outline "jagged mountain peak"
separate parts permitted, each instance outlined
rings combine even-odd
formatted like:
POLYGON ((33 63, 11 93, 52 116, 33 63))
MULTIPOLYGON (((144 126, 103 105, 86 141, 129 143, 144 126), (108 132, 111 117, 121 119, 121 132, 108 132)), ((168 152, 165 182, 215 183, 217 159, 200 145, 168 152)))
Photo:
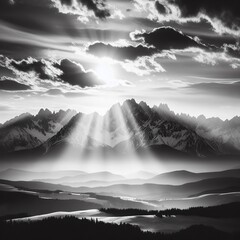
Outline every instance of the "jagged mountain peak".
POLYGON ((111 108, 107 111, 105 115, 112 114, 115 112, 119 111, 117 110, 121 108, 121 104, 119 103, 115 103, 115 104, 111 106, 111 108))
POLYGON ((35 117, 38 118, 44 118, 42 117, 46 118, 50 116, 51 114, 52 116, 52 112, 48 109, 47 108, 45 109, 41 108, 38 113, 35 117))
MULTIPOLYGON (((138 103, 133 99, 125 101, 122 105, 118 104, 114 104, 107 113, 103 117, 97 114, 84 114, 80 113, 74 116, 64 128, 53 137, 47 144, 47 151, 56 151, 50 149, 58 149, 58 146, 74 145, 75 150, 76 149, 84 147, 89 149, 110 147, 111 151, 118 153, 122 153, 130 151, 134 149, 147 148, 152 145, 166 145, 176 150, 186 152, 193 155, 203 156, 209 154, 214 151, 204 139, 196 134, 194 131, 190 130, 179 123, 178 121, 163 119, 161 114, 156 114, 145 102, 138 103), (100 128, 96 127, 99 122, 103 123, 100 128), (85 145, 81 144, 86 141, 91 144, 85 145), (98 116, 95 118, 92 116, 98 116)), ((167 109, 165 105, 163 109, 167 109)))
POLYGON ((52 119, 64 125, 74 116, 78 113, 74 110, 67 109, 69 110, 60 110, 57 112, 52 114, 52 119))
POLYGON ((199 121, 205 121, 206 119, 206 117, 202 114, 198 116, 197 119, 199 121))
POLYGON ((76 114, 76 111, 66 111, 60 110, 59 112, 55 113, 47 109, 40 109, 38 113, 35 116, 28 113, 23 114, 14 118, 7 122, 1 127, 0 136, 0 148, 1 152, 12 152, 20 150, 24 150, 34 148, 40 145, 46 141, 60 131, 63 126, 68 123, 71 118, 76 114))
POLYGON ((126 104, 130 106, 134 106, 138 105, 135 100, 136 99, 131 98, 133 99, 128 99, 123 102, 122 106, 124 107, 126 104))
POLYGON ((170 111, 170 109, 168 105, 164 103, 160 103, 158 107, 160 110, 170 111))
MULTIPOLYGON (((47 151, 58 143, 69 143, 69 135, 74 137, 70 143, 82 143, 81 138, 85 138, 89 149, 102 148, 113 149, 110 151, 123 152, 133 149, 148 148, 152 146, 167 146, 172 149, 193 155, 204 156, 218 152, 218 154, 227 153, 233 149, 238 149, 240 138, 238 132, 232 131, 240 128, 240 118, 238 117, 228 121, 223 121, 217 118, 207 118, 202 115, 197 118, 184 114, 176 114, 169 108, 167 104, 161 104, 158 106, 150 107, 144 102, 137 103, 134 99, 127 99, 122 105, 118 103, 114 104, 105 115, 102 116, 95 112, 90 114, 78 113, 73 110, 60 110, 57 112, 52 112, 47 109, 41 109, 37 115, 37 118, 29 114, 30 120, 26 126, 22 125, 18 127, 18 131, 17 135, 21 141, 24 134, 31 134, 23 138, 27 147, 33 147, 27 144, 35 139, 37 132, 41 134, 41 139, 37 136, 38 140, 35 145, 46 143, 47 151), (221 136, 225 136, 224 140, 221 136)), ((14 138, 16 133, 12 132, 11 139, 14 138)), ((8 133, 5 132, 2 136, 6 137, 8 133)))
POLYGON ((234 116, 232 119, 224 121, 226 122, 224 123, 227 123, 233 127, 240 126, 239 122, 240 124, 240 116, 234 116))

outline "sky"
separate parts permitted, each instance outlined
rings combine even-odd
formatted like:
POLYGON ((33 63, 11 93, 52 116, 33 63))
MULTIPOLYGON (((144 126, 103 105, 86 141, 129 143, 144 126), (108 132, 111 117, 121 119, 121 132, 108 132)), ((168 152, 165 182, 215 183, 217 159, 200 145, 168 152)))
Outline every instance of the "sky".
POLYGON ((170 109, 178 113, 182 112, 194 116, 203 114, 207 117, 219 117, 223 119, 229 119, 240 114, 240 46, 239 42, 240 30, 240 21, 239 0, 204 0, 198 1, 184 0, 30 0, 0 0, 0 122, 4 122, 9 119, 24 112, 35 114, 42 108, 47 108, 53 111, 61 109, 72 109, 88 113, 96 111, 102 114, 116 102, 122 102, 126 99, 134 98, 138 101, 145 101, 151 106, 166 102, 170 109))

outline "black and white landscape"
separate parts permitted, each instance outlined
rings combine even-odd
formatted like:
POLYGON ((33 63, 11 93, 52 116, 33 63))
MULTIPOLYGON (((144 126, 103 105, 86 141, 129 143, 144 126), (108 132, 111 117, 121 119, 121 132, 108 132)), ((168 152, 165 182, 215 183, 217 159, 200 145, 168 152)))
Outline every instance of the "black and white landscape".
POLYGON ((183 240, 201 239, 236 240, 240 238, 240 70, 240 20, 238 0, 220 1, 156 0, 1 0, 0 5, 0 227, 0 239, 106 239, 142 239, 183 240))

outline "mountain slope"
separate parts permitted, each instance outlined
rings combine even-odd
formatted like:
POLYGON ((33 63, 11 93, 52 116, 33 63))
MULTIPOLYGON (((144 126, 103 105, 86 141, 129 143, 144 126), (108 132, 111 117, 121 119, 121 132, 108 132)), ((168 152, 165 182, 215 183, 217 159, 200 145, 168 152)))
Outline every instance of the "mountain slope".
POLYGON ((230 177, 235 178, 239 178, 240 176, 240 169, 233 169, 224 171, 216 172, 211 172, 195 173, 183 170, 176 171, 164 173, 158 175, 152 178, 147 180, 149 182, 159 184, 165 184, 178 185, 187 183, 191 182, 195 182, 207 179, 220 178, 226 178, 230 177))
POLYGON ((215 149, 203 138, 193 131, 180 124, 173 121, 167 120, 160 114, 143 103, 138 104, 132 99, 124 102, 122 106, 118 104, 114 105, 103 117, 97 114, 89 115, 79 114, 72 118, 66 126, 61 129, 58 133, 42 145, 45 153, 62 150, 67 146, 75 147, 75 149, 83 148, 88 151, 97 151, 115 154, 128 154, 128 153, 149 148, 152 146, 167 146, 171 149, 195 156, 203 157, 212 155, 216 153, 215 149), (101 127, 95 127, 101 124, 101 127))
POLYGON ((58 156, 68 148, 69 152, 73 153, 79 157, 85 154, 112 155, 126 155, 130 153, 142 153, 147 150, 152 152, 158 156, 183 158, 196 157, 209 157, 240 153, 240 149, 238 150, 240 139, 238 132, 240 128, 240 119, 237 117, 229 121, 223 121, 217 118, 207 119, 202 116, 195 118, 184 114, 178 115, 171 111, 167 105, 161 104, 158 106, 150 107, 144 102, 137 103, 134 99, 124 101, 123 105, 117 104, 113 105, 105 115, 101 116, 96 113, 90 114, 76 113, 72 111, 60 111, 57 113, 52 113, 48 110, 41 109, 36 116, 25 114, 17 118, 6 123, 0 127, 0 148, 1 152, 13 152, 20 151, 12 155, 35 156, 58 156), (21 150, 31 149, 29 151, 21 151, 21 150))
POLYGON ((60 110, 58 113, 53 112, 53 113, 46 109, 45 110, 41 109, 36 116, 27 113, 10 120, 3 124, 0 129, 0 152, 2 153, 11 152, 28 149, 32 149, 40 145, 56 134, 77 112, 70 110, 64 111, 60 110))

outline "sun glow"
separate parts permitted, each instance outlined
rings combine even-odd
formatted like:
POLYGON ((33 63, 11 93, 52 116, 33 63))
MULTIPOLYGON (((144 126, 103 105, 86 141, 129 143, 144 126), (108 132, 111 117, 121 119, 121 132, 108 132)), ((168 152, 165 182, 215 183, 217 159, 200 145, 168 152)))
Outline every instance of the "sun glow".
POLYGON ((113 64, 111 64, 105 61, 101 62, 103 63, 98 64, 95 70, 96 73, 98 77, 99 78, 104 81, 107 85, 115 85, 119 82, 116 79, 116 73, 113 64))

